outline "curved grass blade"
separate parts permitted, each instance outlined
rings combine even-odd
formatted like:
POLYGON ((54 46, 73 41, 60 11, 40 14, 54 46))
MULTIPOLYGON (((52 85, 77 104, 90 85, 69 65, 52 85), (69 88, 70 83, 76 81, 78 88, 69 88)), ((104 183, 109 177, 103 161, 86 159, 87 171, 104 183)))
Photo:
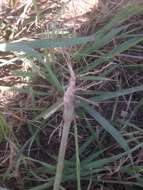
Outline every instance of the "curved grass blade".
POLYGON ((83 102, 79 105, 91 116, 106 130, 118 143, 124 150, 129 152, 129 150, 130 150, 128 145, 126 141, 117 129, 112 126, 103 116, 90 106, 84 102, 83 102))

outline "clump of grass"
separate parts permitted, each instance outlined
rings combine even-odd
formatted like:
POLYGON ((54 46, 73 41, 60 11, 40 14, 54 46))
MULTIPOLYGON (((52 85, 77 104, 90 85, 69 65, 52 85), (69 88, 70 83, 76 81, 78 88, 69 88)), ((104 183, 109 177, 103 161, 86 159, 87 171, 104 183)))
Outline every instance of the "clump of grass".
MULTIPOLYGON (((135 113, 142 105, 142 99, 133 103, 133 96, 140 97, 140 94, 143 90, 143 85, 137 82, 138 86, 129 84, 129 80, 124 73, 124 64, 122 61, 122 54, 129 52, 133 52, 134 49, 142 52, 142 46, 143 36, 137 34, 138 28, 134 28, 134 24, 130 23, 126 24, 127 20, 140 13, 143 9, 143 7, 130 5, 117 13, 109 22, 93 35, 82 37, 73 38, 38 40, 23 42, 6 43, 0 44, 0 51, 6 52, 10 51, 18 53, 22 52, 25 58, 36 64, 32 66, 36 68, 37 78, 42 80, 48 91, 36 90, 29 85, 24 89, 25 93, 30 94, 32 102, 31 108, 34 113, 32 119, 27 120, 25 127, 28 128, 30 136, 21 146, 16 154, 17 167, 19 174, 16 178, 21 177, 24 189, 34 190, 51 189, 54 185, 54 190, 69 188, 70 189, 91 189, 99 187, 105 187, 114 189, 115 187, 124 188, 130 186, 137 187, 143 187, 141 160, 139 156, 141 154, 140 150, 143 146, 142 137, 142 130, 138 121, 133 119, 135 113), (68 67, 70 71, 70 75, 74 71, 77 82, 74 87, 75 92, 71 95, 66 93, 68 88, 68 67), (34 154, 32 148, 35 147, 37 152, 42 140, 41 133, 42 137, 46 136, 45 145, 49 147, 53 145, 56 150, 52 153, 45 148, 39 151, 42 155, 34 154), (60 130, 62 138, 58 157, 59 137, 57 140, 56 131, 61 124, 63 119, 68 121, 69 125, 60 130), (51 64, 48 60, 46 52, 50 49, 51 57, 60 56, 60 61, 56 61, 51 64), (37 102, 44 97, 46 100, 46 105, 39 110, 37 102), (72 99, 72 105, 65 110, 65 105, 69 105, 66 101, 65 96, 72 99), (54 131, 49 134, 51 141, 49 146, 47 134, 50 130, 54 131), (61 113, 65 111, 64 116, 69 112, 72 116, 64 118, 61 113), (71 135, 68 127, 74 125, 74 131, 71 127, 71 135), (39 48, 48 50, 40 53, 39 48), (63 51, 67 53, 69 59, 67 60, 63 51), (73 46, 76 46, 79 51, 75 52, 73 46), (75 141, 75 147, 71 144, 75 141), (61 73, 56 73, 58 69, 61 73), (64 139, 66 133, 66 143, 64 139), (67 150, 67 156, 64 155, 67 150), (55 141, 51 140, 55 137, 55 141), (68 64, 70 60, 70 67, 68 64)), ((16 73, 18 76, 30 78, 35 74, 35 70, 31 66, 29 71, 16 73)))

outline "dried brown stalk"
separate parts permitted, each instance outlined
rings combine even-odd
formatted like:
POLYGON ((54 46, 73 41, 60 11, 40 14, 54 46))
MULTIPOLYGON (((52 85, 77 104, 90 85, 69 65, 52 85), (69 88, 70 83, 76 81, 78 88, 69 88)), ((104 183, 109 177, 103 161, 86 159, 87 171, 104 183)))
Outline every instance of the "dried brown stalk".
POLYGON ((62 136, 59 150, 58 161, 56 174, 55 179, 54 186, 53 190, 59 190, 62 177, 64 162, 65 154, 67 145, 68 137, 70 129, 70 127, 74 118, 74 99, 76 79, 75 74, 73 70, 72 65, 69 58, 68 59, 66 58, 67 63, 70 74, 69 84, 67 89, 64 95, 63 102, 64 100, 64 106, 63 117, 64 123, 62 132, 62 136))

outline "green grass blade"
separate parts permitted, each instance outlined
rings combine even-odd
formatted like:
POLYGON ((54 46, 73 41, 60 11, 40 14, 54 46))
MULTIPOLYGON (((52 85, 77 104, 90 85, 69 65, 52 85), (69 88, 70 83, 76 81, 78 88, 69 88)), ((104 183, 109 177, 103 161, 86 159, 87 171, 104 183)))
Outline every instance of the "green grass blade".
POLYGON ((108 53, 104 55, 103 55, 98 59, 92 62, 88 65, 85 67, 84 68, 81 72, 82 73, 84 73, 92 69, 93 69, 99 65, 107 61, 112 60, 115 56, 119 56, 119 55, 132 47, 133 47, 138 44, 138 43, 143 41, 143 37, 137 37, 127 40, 124 42, 120 44, 108 53))
POLYGON ((89 55, 94 51, 103 47, 108 44, 121 32, 124 27, 125 26, 115 29, 117 28, 112 28, 122 23, 126 20, 135 15, 142 12, 143 10, 143 6, 135 5, 130 5, 122 9, 111 19, 109 23, 108 23, 97 32, 96 31, 95 37, 96 35, 95 43, 93 45, 91 44, 83 49, 82 52, 78 52, 78 54, 75 54, 76 59, 78 59, 83 56, 89 55))
POLYGON ((34 73, 33 72, 21 71, 16 71, 18 70, 12 72, 15 76, 19 77, 23 77, 23 78, 27 77, 31 79, 34 77, 34 73))
POLYGON ((95 141, 95 136, 91 136, 87 138, 85 142, 86 143, 83 143, 82 147, 81 145, 79 152, 81 156, 83 152, 86 151, 87 147, 94 142, 92 141, 95 141))
POLYGON ((126 20, 133 16, 142 12, 143 10, 143 6, 141 5, 136 4, 132 5, 133 4, 129 5, 122 9, 111 19, 109 23, 105 25, 102 29, 102 31, 106 33, 109 30, 116 25, 116 26, 123 23, 126 20))
POLYGON ((120 33, 122 31, 123 27, 119 27, 121 28, 114 29, 109 32, 103 36, 101 38, 101 33, 97 34, 95 39, 95 42, 91 44, 89 44, 82 49, 80 53, 80 51, 74 55, 74 56, 76 60, 84 56, 90 55, 95 51, 103 47, 109 43, 114 39, 115 39, 116 35, 120 33))
POLYGON ((139 92, 143 91, 143 85, 140 85, 140 86, 128 88, 129 89, 123 89, 118 91, 112 92, 104 92, 99 95, 98 95, 94 97, 90 98, 90 100, 98 102, 107 100, 118 97, 130 94, 137 92, 139 92))
MULTIPOLYGON (((83 163, 83 165, 81 165, 81 176, 84 176, 91 175, 91 171, 93 172, 92 168, 93 169, 99 168, 103 167, 102 168, 106 165, 117 160, 122 158, 124 156, 128 154, 128 152, 124 152, 124 153, 119 154, 111 157, 98 160, 94 161, 91 162, 91 161, 87 164, 83 163)), ((53 183, 53 179, 52 177, 48 183, 45 183, 36 187, 30 188, 30 190, 43 190, 51 188, 51 187, 53 183)), ((76 180, 76 178, 75 174, 70 174, 72 175, 68 175, 64 176, 63 182, 64 181, 76 180)), ((135 152, 137 150, 143 147, 143 143, 141 143, 137 145, 131 149, 131 153, 135 152)))
POLYGON ((79 78, 84 81, 106 81, 111 80, 105 77, 95 76, 84 76, 79 78))
POLYGON ((46 190, 51 189, 51 187, 53 183, 53 181, 50 181, 41 185, 39 185, 35 187, 28 189, 31 190, 46 190))
MULTIPOLYGON (((115 155, 110 157, 97 160, 90 161, 86 164, 85 162, 81 163, 81 168, 86 170, 89 169, 87 170, 94 169, 104 167, 104 166, 117 160, 122 158, 124 156, 128 154, 128 151, 123 153, 117 154, 115 155)), ((133 153, 137 150, 143 147, 143 143, 141 143, 137 145, 131 149, 130 150, 131 153, 133 153)), ((92 171, 89 171, 89 175, 90 173, 92 171)), ((82 171, 81 174, 83 173, 82 171)))
POLYGON ((85 165, 92 162, 96 159, 96 161, 98 157, 102 156, 104 152, 108 150, 110 147, 106 147, 108 148, 105 148, 101 150, 99 150, 93 153, 88 156, 83 160, 81 162, 82 165, 85 165))
POLYGON ((50 175, 51 174, 55 174, 56 170, 56 167, 50 164, 37 160, 29 157, 25 157, 26 160, 29 160, 35 163, 39 164, 43 167, 47 169, 48 169, 50 175))
POLYGON ((54 86, 55 86, 58 91, 59 89, 59 92, 63 93, 63 89, 59 81, 56 76, 53 72, 49 64, 44 62, 42 55, 37 51, 36 51, 29 46, 21 42, 18 42, 18 44, 16 43, 10 43, 0 44, 0 51, 12 51, 21 52, 21 51, 25 53, 26 55, 31 56, 34 58, 36 58, 45 68, 45 69, 47 72, 49 76, 50 80, 49 82, 54 86))
POLYGON ((80 163, 79 152, 78 137, 77 125, 75 123, 74 128, 75 140, 76 154, 76 168, 77 182, 77 190, 81 190, 81 183, 80 180, 81 182, 80 177, 80 163))
POLYGON ((63 102, 61 99, 59 100, 55 103, 53 104, 47 109, 35 118, 34 120, 37 120, 43 118, 43 119, 47 119, 51 116, 63 106, 63 102))
POLYGON ((9 137, 10 131, 10 130, 9 126, 4 117, 2 113, 0 111, 0 143, 4 140, 9 137))
POLYGON ((84 110, 91 116, 106 130, 118 143, 125 151, 129 151, 129 147, 126 141, 122 136, 119 131, 115 128, 102 116, 97 111, 87 104, 83 102, 82 102, 80 106, 83 107, 84 110))
POLYGON ((28 42, 21 42, 5 43, 1 43, 0 46, 0 51, 6 52, 7 51, 17 51, 19 50, 24 51, 25 47, 27 47, 35 49, 40 48, 48 48, 63 47, 76 46, 74 45, 86 44, 88 42, 96 40, 94 35, 90 35, 90 36, 74 38, 70 38, 56 39, 49 39, 39 40, 35 40, 28 42))

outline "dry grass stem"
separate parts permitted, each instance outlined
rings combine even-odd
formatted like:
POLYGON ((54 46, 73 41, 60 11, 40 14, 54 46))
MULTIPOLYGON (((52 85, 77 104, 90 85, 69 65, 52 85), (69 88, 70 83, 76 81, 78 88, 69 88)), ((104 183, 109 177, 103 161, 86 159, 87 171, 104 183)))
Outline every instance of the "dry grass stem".
POLYGON ((64 95, 63 101, 64 101, 63 121, 64 120, 62 135, 60 147, 59 152, 58 160, 57 169, 54 186, 54 190, 58 190, 60 187, 60 185, 62 177, 64 162, 65 153, 67 145, 68 135, 69 135, 70 127, 74 118, 74 105, 75 91, 76 77, 71 64, 70 59, 68 54, 66 54, 67 56, 64 55, 66 62, 67 63, 70 74, 69 84, 67 89, 64 95))

